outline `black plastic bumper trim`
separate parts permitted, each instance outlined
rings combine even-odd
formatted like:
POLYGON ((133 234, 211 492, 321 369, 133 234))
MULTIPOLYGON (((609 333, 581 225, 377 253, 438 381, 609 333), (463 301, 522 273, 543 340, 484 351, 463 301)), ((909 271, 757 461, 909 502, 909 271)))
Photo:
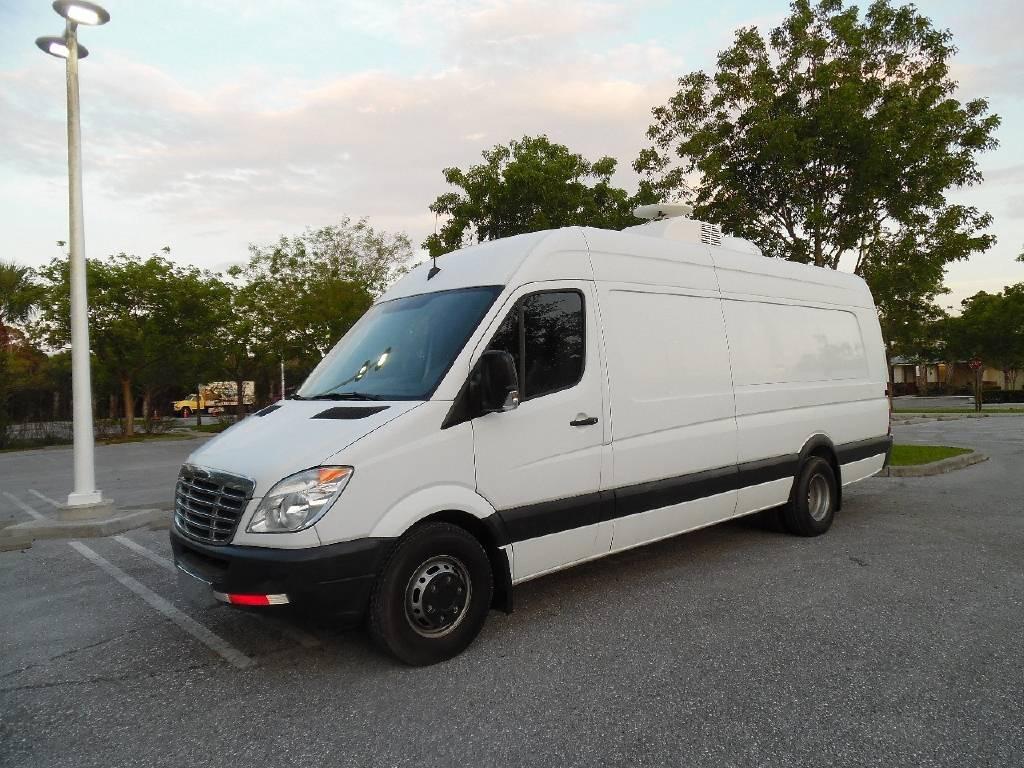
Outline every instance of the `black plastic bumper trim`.
POLYGON ((391 538, 367 538, 303 549, 281 549, 235 545, 206 545, 187 538, 171 528, 170 537, 176 565, 197 578, 210 584, 214 591, 225 593, 260 594, 287 594, 292 603, 316 602, 343 614, 360 615, 365 611, 374 580, 382 568, 395 540, 391 538))

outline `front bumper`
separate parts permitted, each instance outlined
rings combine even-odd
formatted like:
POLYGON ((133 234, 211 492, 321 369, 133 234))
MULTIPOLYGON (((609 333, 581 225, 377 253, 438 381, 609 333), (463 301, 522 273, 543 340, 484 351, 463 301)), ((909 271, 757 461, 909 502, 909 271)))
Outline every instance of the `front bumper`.
POLYGON ((394 538, 367 538, 310 548, 286 549, 232 545, 210 545, 193 541, 171 527, 170 535, 175 564, 180 570, 208 584, 215 593, 254 595, 287 595, 287 603, 313 605, 351 619, 359 619, 365 613, 373 584, 391 550, 394 538))

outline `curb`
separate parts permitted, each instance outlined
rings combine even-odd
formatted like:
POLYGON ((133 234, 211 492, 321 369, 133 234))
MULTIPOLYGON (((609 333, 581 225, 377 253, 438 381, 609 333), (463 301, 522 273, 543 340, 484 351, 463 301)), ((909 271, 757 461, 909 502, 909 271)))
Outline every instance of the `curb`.
POLYGON ((960 469, 988 460, 988 455, 976 451, 925 464, 905 466, 891 466, 883 468, 877 475, 883 477, 919 477, 939 475, 960 469))
POLYGON ((171 513, 167 510, 153 509, 144 509, 121 513, 112 517, 90 520, 34 520, 9 526, 0 530, 0 551, 30 548, 34 540, 41 539, 86 538, 105 537, 149 526, 159 526, 169 519, 171 513))

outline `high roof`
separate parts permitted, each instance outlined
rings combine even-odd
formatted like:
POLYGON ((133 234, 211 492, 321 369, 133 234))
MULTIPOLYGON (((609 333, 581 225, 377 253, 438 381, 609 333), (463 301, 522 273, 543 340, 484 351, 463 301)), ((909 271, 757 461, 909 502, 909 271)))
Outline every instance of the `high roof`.
POLYGON ((668 286, 721 292, 725 295, 759 296, 829 304, 874 307, 871 295, 863 280, 852 274, 760 256, 760 251, 750 242, 721 235, 721 246, 701 243, 700 222, 677 218, 657 221, 620 231, 574 227, 531 233, 478 244, 443 255, 436 260, 440 271, 428 279, 433 264, 430 259, 414 268, 387 291, 381 300, 436 291, 484 285, 507 285, 549 280, 579 279, 668 286))

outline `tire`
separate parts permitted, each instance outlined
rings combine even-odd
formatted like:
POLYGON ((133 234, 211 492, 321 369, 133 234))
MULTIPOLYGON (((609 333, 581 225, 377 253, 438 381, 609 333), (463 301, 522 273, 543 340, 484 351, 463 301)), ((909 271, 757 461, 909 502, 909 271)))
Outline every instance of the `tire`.
POLYGON ((805 462, 796 478, 791 498, 783 512, 783 519, 786 529, 794 535, 807 536, 818 536, 828 531, 834 519, 838 494, 837 481, 831 465, 826 459, 818 456, 812 456, 805 462))
POLYGON ((493 589, 493 575, 487 554, 477 539, 460 527, 446 523, 429 523, 414 528, 401 539, 375 583, 370 599, 368 629, 378 646, 410 665, 422 667, 455 657, 472 642, 482 628, 491 604, 493 589))
POLYGON ((192 414, 191 410, 187 407, 183 407, 180 412, 181 418, 189 418, 192 414))

